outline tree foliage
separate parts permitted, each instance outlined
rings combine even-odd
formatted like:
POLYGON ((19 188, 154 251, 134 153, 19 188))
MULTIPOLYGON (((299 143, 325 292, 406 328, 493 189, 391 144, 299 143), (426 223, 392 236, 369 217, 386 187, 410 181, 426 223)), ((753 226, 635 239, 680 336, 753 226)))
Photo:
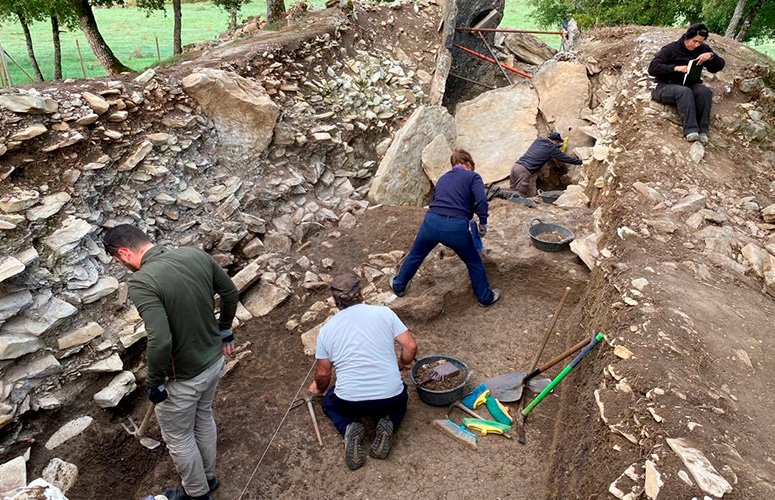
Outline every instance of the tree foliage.
MULTIPOLYGON (((557 27, 562 19, 575 18, 582 28, 602 25, 606 26, 629 24, 663 26, 685 26, 694 22, 703 22, 715 33, 725 33, 739 0, 531 0, 534 7, 537 20, 546 27, 557 27)), ((775 0, 764 0, 760 10, 753 16, 746 39, 757 38, 766 38, 775 36, 775 0)), ((743 18, 747 17, 758 2, 748 0, 743 18)))

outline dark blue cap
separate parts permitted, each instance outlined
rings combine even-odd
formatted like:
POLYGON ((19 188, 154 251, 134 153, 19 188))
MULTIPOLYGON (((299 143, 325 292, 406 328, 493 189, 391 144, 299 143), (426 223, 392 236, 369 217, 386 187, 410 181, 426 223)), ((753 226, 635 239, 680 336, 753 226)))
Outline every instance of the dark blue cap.
POLYGON ((561 141, 563 140, 561 135, 557 132, 552 132, 548 134, 548 139, 554 141, 561 141))

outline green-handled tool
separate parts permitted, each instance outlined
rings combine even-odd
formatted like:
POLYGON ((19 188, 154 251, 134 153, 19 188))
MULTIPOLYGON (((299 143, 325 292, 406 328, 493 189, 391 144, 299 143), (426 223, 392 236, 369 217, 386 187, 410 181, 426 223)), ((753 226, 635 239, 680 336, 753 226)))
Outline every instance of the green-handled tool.
POLYGON ((591 350, 595 348, 604 337, 603 333, 598 333, 590 342, 573 360, 537 397, 521 412, 522 416, 525 417, 561 382, 569 372, 573 370, 578 364, 591 350))

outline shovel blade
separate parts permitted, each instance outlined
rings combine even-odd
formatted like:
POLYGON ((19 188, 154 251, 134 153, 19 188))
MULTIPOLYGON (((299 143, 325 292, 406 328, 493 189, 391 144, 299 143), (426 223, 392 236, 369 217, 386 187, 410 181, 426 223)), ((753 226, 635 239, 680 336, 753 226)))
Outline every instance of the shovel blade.
MULTIPOLYGON (((490 391, 492 396, 504 403, 516 402, 521 399, 524 387, 525 372, 511 372, 513 373, 503 374, 489 379, 484 383, 490 391)), ((527 386, 533 393, 539 393, 545 389, 551 383, 551 379, 545 378, 532 378, 527 382, 527 386)))
POLYGON ((160 442, 154 439, 147 437, 141 437, 139 440, 141 445, 145 447, 150 450, 156 449, 156 448, 160 446, 160 442))

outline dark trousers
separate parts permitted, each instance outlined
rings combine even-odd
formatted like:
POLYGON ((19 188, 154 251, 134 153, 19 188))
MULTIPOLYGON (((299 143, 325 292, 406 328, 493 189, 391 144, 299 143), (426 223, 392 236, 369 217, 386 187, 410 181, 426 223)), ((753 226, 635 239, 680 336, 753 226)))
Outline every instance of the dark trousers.
POLYGON ((404 261, 398 274, 393 281, 393 289, 397 292, 403 292, 410 281, 414 276, 427 255, 440 243, 452 249, 463 261, 467 267, 474 291, 480 303, 489 305, 494 299, 493 293, 489 285, 484 265, 474 242, 473 235, 469 232, 468 221, 458 218, 428 212, 417 234, 412 248, 404 261))
POLYGON ((652 94, 654 100, 663 104, 675 105, 682 120, 684 136, 690 133, 705 133, 709 130, 712 101, 712 92, 705 84, 698 83, 691 86, 686 86, 674 84, 659 84, 652 94))
POLYGON ((528 196, 528 192, 530 184, 530 179, 533 174, 522 165, 518 163, 514 163, 510 172, 510 183, 509 190, 512 192, 516 192, 519 196, 524 197, 528 196))
POLYGON ((386 399, 362 401, 347 401, 335 396, 333 385, 327 392, 322 403, 324 413, 329 417, 340 434, 344 435, 347 427, 354 419, 368 417, 381 418, 388 416, 392 422, 394 431, 399 427, 407 411, 408 394, 406 384, 404 384, 403 390, 399 395, 386 399))

